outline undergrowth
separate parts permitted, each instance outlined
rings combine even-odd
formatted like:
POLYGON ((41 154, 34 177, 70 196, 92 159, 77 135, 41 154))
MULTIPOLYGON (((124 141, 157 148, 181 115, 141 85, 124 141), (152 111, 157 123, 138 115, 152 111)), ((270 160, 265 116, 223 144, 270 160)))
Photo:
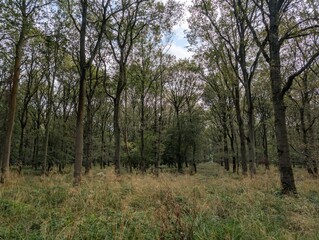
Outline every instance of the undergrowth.
POLYGON ((225 172, 220 166, 210 163, 198 166, 198 174, 191 176, 187 174, 181 175, 170 173, 163 173, 158 177, 151 175, 136 175, 124 174, 120 176, 113 175, 113 169, 93 169, 91 176, 84 176, 81 185, 77 187, 72 186, 72 174, 52 174, 47 177, 35 176, 32 172, 19 176, 12 173, 10 180, 5 184, 0 186, 0 239, 151 239, 243 239, 247 240, 278 239, 319 239, 319 191, 318 180, 314 179, 307 175, 305 170, 297 169, 295 173, 298 192, 298 196, 283 196, 279 194, 278 172, 274 170, 266 173, 260 169, 258 175, 252 178, 225 172))

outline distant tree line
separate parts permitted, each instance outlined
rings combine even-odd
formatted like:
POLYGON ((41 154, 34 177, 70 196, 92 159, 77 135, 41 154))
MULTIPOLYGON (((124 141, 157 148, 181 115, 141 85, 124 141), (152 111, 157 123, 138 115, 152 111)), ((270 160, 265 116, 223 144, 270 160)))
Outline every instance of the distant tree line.
POLYGON ((12 0, 3 0, 0 4, 0 102, 1 183, 9 176, 9 165, 17 164, 41 170, 44 175, 55 165, 60 173, 67 164, 74 164, 74 185, 80 185, 83 167, 88 175, 94 165, 114 165, 117 175, 124 168, 131 172, 135 169, 144 173, 150 168, 158 176, 162 164, 175 168, 182 174, 187 166, 191 173, 196 173, 196 163, 207 161, 219 162, 226 170, 253 176, 261 163, 269 170, 270 164, 279 165, 282 193, 296 193, 292 166, 304 166, 311 175, 317 176, 318 137, 319 41, 318 36, 319 24, 318 1, 300 1, 296 2, 280 0, 259 1, 231 0, 195 0, 189 8, 191 15, 188 19, 189 29, 187 36, 194 55, 192 59, 178 59, 168 53, 172 37, 172 30, 184 13, 182 5, 174 1, 136 0, 115 1, 111 0, 94 1, 12 0))

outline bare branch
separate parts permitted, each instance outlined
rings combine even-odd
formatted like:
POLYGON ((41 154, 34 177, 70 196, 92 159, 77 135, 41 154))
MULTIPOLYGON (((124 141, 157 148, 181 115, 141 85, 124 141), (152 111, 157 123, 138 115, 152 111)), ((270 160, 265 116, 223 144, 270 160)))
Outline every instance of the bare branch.
POLYGON ((299 70, 292 74, 287 78, 287 81, 283 88, 281 92, 281 95, 284 95, 290 88, 292 84, 294 79, 302 73, 308 68, 309 68, 312 63, 316 60, 319 55, 319 50, 311 56, 304 66, 299 69, 299 70))

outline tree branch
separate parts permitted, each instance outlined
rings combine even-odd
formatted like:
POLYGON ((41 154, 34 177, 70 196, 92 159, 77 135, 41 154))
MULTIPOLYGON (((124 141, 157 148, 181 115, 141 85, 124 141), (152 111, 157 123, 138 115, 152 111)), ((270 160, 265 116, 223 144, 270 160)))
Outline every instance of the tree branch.
POLYGON ((319 50, 314 54, 313 54, 311 58, 306 62, 306 64, 297 71, 289 76, 287 79, 287 81, 282 90, 281 93, 282 96, 289 90, 292 84, 294 79, 302 73, 308 68, 309 68, 312 63, 316 60, 319 55, 319 50))

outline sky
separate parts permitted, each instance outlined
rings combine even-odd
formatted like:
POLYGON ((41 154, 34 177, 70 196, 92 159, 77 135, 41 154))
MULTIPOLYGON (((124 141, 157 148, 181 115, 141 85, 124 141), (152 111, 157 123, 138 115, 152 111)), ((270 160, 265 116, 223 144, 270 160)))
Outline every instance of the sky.
POLYGON ((187 10, 187 6, 190 6, 191 2, 191 0, 179 0, 179 2, 183 4, 185 7, 185 12, 183 15, 184 17, 180 23, 173 28, 173 34, 172 43, 170 48, 168 52, 173 55, 174 55, 179 59, 184 58, 188 58, 192 56, 192 53, 187 51, 186 46, 187 48, 188 44, 184 31, 188 29, 188 25, 186 20, 190 15, 190 14, 187 10))

